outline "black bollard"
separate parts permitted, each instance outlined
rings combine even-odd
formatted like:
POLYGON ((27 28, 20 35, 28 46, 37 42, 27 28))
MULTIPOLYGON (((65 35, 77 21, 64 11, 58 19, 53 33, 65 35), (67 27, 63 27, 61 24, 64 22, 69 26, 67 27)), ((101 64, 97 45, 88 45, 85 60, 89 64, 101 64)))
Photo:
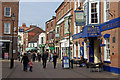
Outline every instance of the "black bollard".
POLYGON ((73 58, 71 61, 71 67, 73 70, 73 58))

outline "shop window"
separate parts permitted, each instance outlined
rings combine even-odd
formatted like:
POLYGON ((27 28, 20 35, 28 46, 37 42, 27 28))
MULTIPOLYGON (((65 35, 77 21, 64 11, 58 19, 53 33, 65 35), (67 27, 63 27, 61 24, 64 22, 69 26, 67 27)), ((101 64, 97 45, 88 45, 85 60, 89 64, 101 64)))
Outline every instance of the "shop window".
POLYGON ((104 60, 106 61, 110 61, 110 39, 108 38, 107 37, 104 41, 104 42, 106 46, 104 48, 104 60))

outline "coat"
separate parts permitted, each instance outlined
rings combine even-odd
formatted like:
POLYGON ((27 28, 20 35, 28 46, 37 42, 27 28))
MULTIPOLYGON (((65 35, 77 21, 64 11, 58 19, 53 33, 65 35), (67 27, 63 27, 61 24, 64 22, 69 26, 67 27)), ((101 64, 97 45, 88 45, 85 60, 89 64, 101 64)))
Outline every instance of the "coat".
POLYGON ((29 61, 28 56, 23 56, 22 60, 23 62, 23 64, 28 64, 29 61))
POLYGON ((42 60, 47 60, 48 56, 47 54, 43 54, 42 56, 42 60))
POLYGON ((58 55, 54 55, 53 58, 53 62, 56 62, 58 57, 58 55))

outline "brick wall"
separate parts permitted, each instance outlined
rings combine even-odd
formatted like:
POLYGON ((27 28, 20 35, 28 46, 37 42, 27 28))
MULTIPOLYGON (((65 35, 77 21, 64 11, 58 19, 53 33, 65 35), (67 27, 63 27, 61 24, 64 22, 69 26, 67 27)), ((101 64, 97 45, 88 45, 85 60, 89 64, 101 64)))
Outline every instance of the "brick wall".
MULTIPOLYGON (((4 32, 4 22, 7 22, 11 23, 11 33, 12 33, 13 27, 11 19, 11 17, 4 17, 4 7, 11 7, 11 14, 15 13, 13 14, 16 16, 15 19, 14 28, 15 26, 17 30, 15 31, 18 31, 18 23, 19 9, 19 2, 3 2, 2 5, 2 19, 3 21, 2 26, 3 24, 2 28, 3 26, 2 32, 4 32)), ((5 36, 12 36, 12 35, 13 34, 7 35, 3 33, 2 35, 5 36)), ((15 35, 14 36, 15 36, 19 35, 17 34, 15 35)))
POLYGON ((0 36, 2 36, 2 2, 0 0, 0 36))
MULTIPOLYGON (((102 36, 106 34, 110 34, 110 56, 111 64, 107 64, 105 65, 109 65, 113 67, 118 67, 118 58, 119 60, 118 56, 119 52, 118 53, 119 49, 118 51, 119 44, 117 43, 120 43, 119 38, 119 33, 118 35, 119 31, 119 28, 115 28, 115 29, 104 31, 101 33, 102 36), (115 43, 112 42, 112 38, 115 37, 115 43), (114 53, 114 55, 111 54, 114 53)), ((102 59, 104 62, 104 47, 102 47, 102 59)), ((104 40, 103 36, 102 39, 104 40)))

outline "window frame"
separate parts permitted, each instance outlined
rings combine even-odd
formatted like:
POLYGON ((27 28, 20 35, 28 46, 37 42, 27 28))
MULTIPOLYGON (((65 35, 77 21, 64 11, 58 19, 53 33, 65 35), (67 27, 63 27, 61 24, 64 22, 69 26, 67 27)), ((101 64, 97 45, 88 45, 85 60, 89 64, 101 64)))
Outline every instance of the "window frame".
POLYGON ((9 22, 5 22, 4 25, 4 34, 11 34, 11 24, 9 22), (9 30, 8 29, 8 28, 6 29, 5 26, 6 24, 10 24, 9 25, 9 30), (8 30, 9 32, 6 33, 5 30, 6 30, 8 30))
POLYGON ((91 1, 89 5, 89 24, 99 24, 100 22, 99 18, 100 20, 100 9, 99 5, 100 7, 100 2, 98 1, 91 1), (92 15, 91 17, 91 9, 92 11, 91 6, 92 3, 98 3, 96 5, 96 9, 97 19, 97 23, 93 23, 91 22, 92 18, 91 19, 92 15))
POLYGON ((11 17, 11 13, 11 7, 4 7, 4 16, 7 17, 11 17), (7 10, 6 12, 6 8, 10 8, 9 14, 10 14, 10 15, 7 15, 6 14, 7 10))
POLYGON ((104 41, 105 45, 104 50, 104 61, 110 61, 110 38, 105 38, 104 41), (109 50, 109 53, 107 53, 107 50, 109 50), (108 57, 109 54, 109 59, 108 57), (109 44, 109 48, 108 46, 109 44), (109 42, 108 43, 108 41, 109 41, 109 42))

